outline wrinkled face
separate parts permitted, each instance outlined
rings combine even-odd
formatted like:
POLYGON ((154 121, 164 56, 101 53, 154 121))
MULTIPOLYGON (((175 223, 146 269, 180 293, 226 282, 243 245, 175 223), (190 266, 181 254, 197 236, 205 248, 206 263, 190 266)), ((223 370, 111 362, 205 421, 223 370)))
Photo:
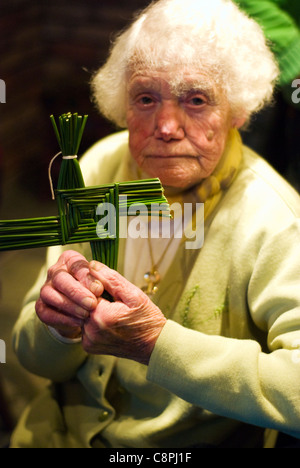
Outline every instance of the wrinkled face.
POLYGON ((223 153, 230 128, 239 125, 233 119, 228 101, 222 91, 215 88, 202 74, 187 74, 175 85, 170 85, 171 79, 167 72, 146 72, 131 73, 128 84, 127 119, 130 138, 129 143, 132 155, 141 169, 151 177, 158 177, 164 186, 185 189, 194 185, 211 175, 218 163, 223 153))

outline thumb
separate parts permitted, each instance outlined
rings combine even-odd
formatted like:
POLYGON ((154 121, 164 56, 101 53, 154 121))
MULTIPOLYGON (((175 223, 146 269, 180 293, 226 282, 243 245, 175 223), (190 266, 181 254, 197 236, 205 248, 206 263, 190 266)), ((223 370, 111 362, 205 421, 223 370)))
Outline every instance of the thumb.
POLYGON ((97 261, 92 261, 89 265, 91 275, 101 282, 105 290, 113 297, 115 301, 121 301, 129 307, 136 307, 140 306, 142 301, 145 300, 144 297, 147 298, 142 291, 131 283, 116 271, 97 261))

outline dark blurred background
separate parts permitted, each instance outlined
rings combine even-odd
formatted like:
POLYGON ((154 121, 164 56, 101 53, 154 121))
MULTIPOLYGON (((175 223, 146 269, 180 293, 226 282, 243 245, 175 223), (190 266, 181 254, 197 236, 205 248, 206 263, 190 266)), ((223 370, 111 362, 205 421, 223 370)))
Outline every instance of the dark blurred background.
POLYGON ((110 125, 98 115, 90 99, 89 83, 92 73, 106 60, 111 38, 131 20, 133 13, 149 4, 149 0, 38 0, 1 0, 0 9, 0 78, 6 82, 7 103, 0 105, 0 151, 1 155, 2 194, 13 184, 24 190, 34 190, 35 195, 46 199, 49 195, 47 179, 47 169, 50 158, 57 152, 57 145, 48 116, 53 113, 57 115, 70 111, 90 114, 81 149, 81 153, 95 141, 111 131, 110 125))

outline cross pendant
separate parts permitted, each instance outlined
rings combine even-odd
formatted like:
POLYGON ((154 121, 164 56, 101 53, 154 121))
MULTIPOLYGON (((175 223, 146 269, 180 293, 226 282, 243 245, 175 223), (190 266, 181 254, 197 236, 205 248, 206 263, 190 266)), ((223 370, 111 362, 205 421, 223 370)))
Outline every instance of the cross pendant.
POLYGON ((160 282, 161 278, 159 272, 154 268, 152 268, 150 272, 147 272, 144 276, 144 280, 146 281, 147 285, 143 286, 142 289, 149 297, 151 297, 156 293, 158 289, 158 285, 160 282))

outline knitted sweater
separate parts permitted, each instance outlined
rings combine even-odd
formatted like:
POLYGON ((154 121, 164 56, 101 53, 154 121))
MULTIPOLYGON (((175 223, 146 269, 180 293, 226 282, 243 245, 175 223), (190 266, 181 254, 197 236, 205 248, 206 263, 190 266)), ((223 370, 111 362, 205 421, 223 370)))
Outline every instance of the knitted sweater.
MULTIPOLYGON (((53 384, 26 409, 12 438, 12 447, 215 447, 262 447, 265 428, 279 430, 300 438, 300 351, 300 222, 300 199, 294 190, 258 156, 243 146, 243 160, 238 175, 205 224, 205 240, 201 250, 187 250, 181 245, 154 299, 168 319, 155 347, 148 367, 125 359, 87 355, 79 343, 61 343, 36 317, 34 305, 45 278, 45 268, 28 298, 14 330, 14 347, 22 364, 30 371, 52 380, 53 384)), ((127 131, 107 138, 94 146, 81 163, 87 184, 104 183, 122 179, 122 164, 129 152, 127 131)), ((46 265, 54 264, 62 249, 50 248, 46 265)))

